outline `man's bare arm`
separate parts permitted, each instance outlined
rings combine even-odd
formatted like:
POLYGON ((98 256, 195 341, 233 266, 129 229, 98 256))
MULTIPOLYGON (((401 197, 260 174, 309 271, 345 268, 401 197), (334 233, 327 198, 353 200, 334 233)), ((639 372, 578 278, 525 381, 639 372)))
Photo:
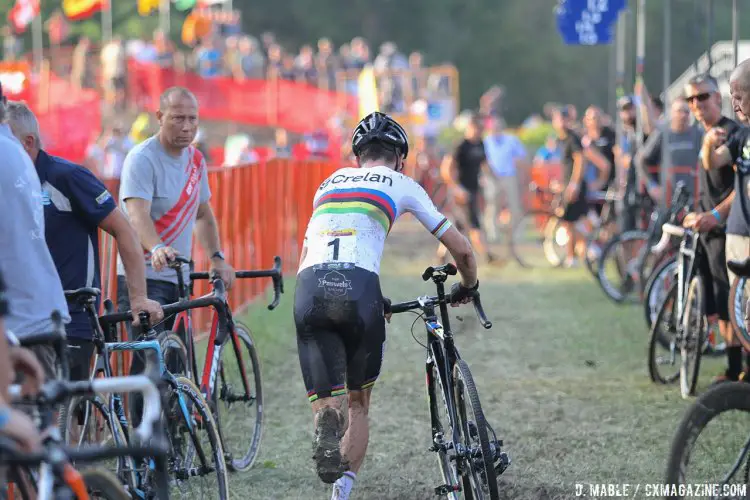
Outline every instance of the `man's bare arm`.
POLYGON ((117 243, 117 248, 122 260, 126 275, 129 297, 141 297, 145 298, 147 294, 145 272, 145 261, 142 246, 136 232, 118 207, 99 223, 99 227, 114 237, 117 243))
POLYGON ((127 208, 128 218, 138 237, 140 244, 144 250, 149 251, 158 244, 163 243, 155 228, 154 223, 150 215, 151 207, 151 201, 138 198, 129 198, 124 201, 127 208))
POLYGON ((719 204, 715 208, 721 217, 721 220, 726 221, 730 211, 732 203, 735 197, 735 191, 731 191, 733 192, 719 204))
POLYGON ((594 149, 588 148, 583 153, 586 158, 593 163, 596 168, 597 168, 598 174, 596 182, 592 187, 593 190, 598 190, 605 185, 609 177, 609 174, 612 166, 608 160, 604 156, 594 149))
POLYGON ((441 177, 443 181, 450 187, 454 187, 459 183, 457 183, 454 165, 455 163, 454 159, 452 155, 446 155, 441 163, 440 170, 441 177))
POLYGON ((195 233, 199 242, 206 253, 210 256, 221 250, 221 246, 218 225, 212 209, 209 203, 203 203, 199 205, 197 215, 195 226, 195 233))
POLYGON ((723 167, 732 163, 731 153, 725 144, 715 149, 712 149, 704 143, 701 154, 702 158, 702 162, 705 169, 709 170, 723 167))

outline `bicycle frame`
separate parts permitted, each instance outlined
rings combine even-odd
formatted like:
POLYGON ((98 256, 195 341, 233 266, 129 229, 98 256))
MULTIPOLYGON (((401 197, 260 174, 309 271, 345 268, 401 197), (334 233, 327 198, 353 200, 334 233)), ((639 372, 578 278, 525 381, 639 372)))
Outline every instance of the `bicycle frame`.
MULTIPOLYGON (((16 458, 16 462, 20 465, 27 463, 39 463, 37 486, 38 499, 45 500, 54 498, 56 479, 68 486, 78 500, 87 500, 89 496, 82 476, 73 466, 71 462, 78 459, 117 457, 131 455, 147 456, 147 454, 166 454, 158 424, 161 413, 161 402, 158 390, 151 378, 144 375, 125 377, 114 377, 93 381, 72 382, 54 381, 45 384, 36 400, 40 408, 40 429, 46 430, 47 438, 44 443, 44 451, 27 457, 16 458), (59 427, 52 420, 48 409, 58 404, 71 396, 101 393, 116 393, 120 391, 129 392, 135 391, 142 392, 148 404, 148 409, 144 411, 143 423, 135 430, 143 442, 150 440, 153 435, 158 439, 155 446, 131 448, 125 442, 122 446, 84 449, 71 451, 63 447, 63 442, 59 427)), ((20 386, 11 386, 9 391, 12 398, 18 402, 22 402, 20 386)), ((160 468, 159 488, 165 491, 166 481, 161 475, 165 470, 160 468)))

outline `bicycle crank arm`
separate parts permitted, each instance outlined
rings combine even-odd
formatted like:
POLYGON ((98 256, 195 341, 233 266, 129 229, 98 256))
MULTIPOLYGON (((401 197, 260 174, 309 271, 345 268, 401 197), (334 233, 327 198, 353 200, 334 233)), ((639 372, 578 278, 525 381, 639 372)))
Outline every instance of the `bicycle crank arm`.
POLYGON ((449 493, 462 491, 459 485, 453 485, 445 484, 435 488, 435 494, 438 496, 444 496, 449 494, 449 493))
POLYGON ((176 471, 175 478, 182 480, 186 480, 192 477, 199 477, 213 473, 215 470, 215 468, 211 466, 204 466, 200 467, 196 467, 187 469, 183 469, 176 471))

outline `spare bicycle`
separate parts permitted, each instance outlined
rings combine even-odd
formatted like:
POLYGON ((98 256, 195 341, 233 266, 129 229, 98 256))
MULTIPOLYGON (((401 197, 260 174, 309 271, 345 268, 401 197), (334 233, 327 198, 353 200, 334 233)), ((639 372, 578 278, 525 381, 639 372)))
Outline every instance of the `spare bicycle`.
MULTIPOLYGON (((394 314, 419 309, 426 328, 427 345, 420 344, 427 350, 426 368, 431 427, 432 446, 430 450, 438 454, 441 473, 444 483, 435 489, 435 493, 457 499, 459 492, 463 492, 463 498, 495 500, 499 498, 497 476, 503 473, 511 463, 508 455, 502 451, 503 444, 485 418, 475 383, 466 361, 460 358, 450 327, 448 305, 452 303, 450 293, 446 295, 444 285, 448 277, 456 275, 457 269, 452 263, 441 266, 427 268, 422 276, 423 280, 433 280, 437 289, 437 297, 424 296, 412 301, 395 304, 385 308, 394 314), (437 319, 436 308, 440 311, 442 323, 437 319), (442 399, 443 412, 439 411, 439 403, 442 399)), ((492 325, 484 313, 478 291, 473 298, 474 308, 483 327, 489 329, 492 325)))

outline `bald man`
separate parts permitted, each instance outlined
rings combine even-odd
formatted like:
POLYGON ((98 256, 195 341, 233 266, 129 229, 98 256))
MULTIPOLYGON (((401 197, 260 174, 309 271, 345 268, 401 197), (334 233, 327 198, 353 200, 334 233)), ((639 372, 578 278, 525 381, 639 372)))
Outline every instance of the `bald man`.
MULTIPOLYGON (((163 305, 178 302, 177 275, 168 265, 177 254, 190 259, 193 245, 193 233, 211 261, 211 271, 216 271, 229 289, 235 278, 234 269, 224 260, 217 223, 209 202, 210 194, 205 161, 202 154, 192 145, 198 129, 199 120, 197 100, 191 92, 182 87, 172 87, 162 94, 156 116, 160 126, 157 134, 139 144, 128 153, 123 166, 119 196, 120 204, 138 235, 146 265, 147 296, 163 305)), ((118 255, 117 269, 118 277, 118 306, 121 311, 130 309, 130 303, 125 284, 125 269, 118 255)), ((142 360, 135 356, 132 371, 137 374, 142 368, 142 360)), ((185 266, 181 269, 185 282, 189 284, 189 269, 185 266)), ((136 426, 140 411, 136 410, 133 416, 136 426)), ((164 327, 171 329, 170 321, 164 327)))
MULTIPOLYGON (((708 130, 704 138, 702 158, 705 169, 720 169, 729 165, 735 164, 734 198, 728 211, 716 209, 713 215, 720 224, 726 222, 726 260, 744 260, 750 256, 750 129, 743 127, 728 134, 726 128, 717 125, 708 130)), ((750 116, 750 58, 739 64, 730 77, 730 90, 733 109, 743 122, 745 116, 750 116)), ((717 378, 717 382, 728 380, 736 380, 741 377, 735 370, 728 370, 725 376, 717 378)), ((732 283, 736 276, 728 270, 729 283, 732 283)), ((730 359, 730 365, 738 363, 730 359)))

